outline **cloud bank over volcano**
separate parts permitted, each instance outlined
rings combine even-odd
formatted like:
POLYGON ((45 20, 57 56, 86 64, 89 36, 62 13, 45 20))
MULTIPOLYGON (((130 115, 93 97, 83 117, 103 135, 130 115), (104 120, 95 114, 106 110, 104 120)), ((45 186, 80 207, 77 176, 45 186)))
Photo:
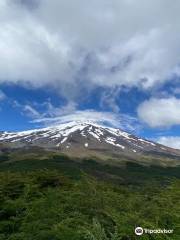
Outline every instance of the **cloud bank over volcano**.
POLYGON ((78 96, 80 93, 79 88, 90 89, 99 86, 107 87, 136 86, 146 89, 159 86, 172 78, 173 75, 179 76, 180 48, 180 36, 176 35, 180 24, 177 20, 179 16, 178 10, 180 6, 179 1, 169 2, 165 2, 161 0, 146 3, 142 0, 138 1, 122 1, 114 0, 110 2, 102 0, 88 2, 88 8, 83 0, 74 1, 76 2, 62 0, 44 1, 33 0, 29 1, 11 0, 2 0, 0 4, 0 50, 1 54, 0 73, 0 82, 8 82, 21 84, 37 88, 48 85, 57 89, 68 98, 78 96), (73 86, 73 94, 69 94, 72 90, 73 86))

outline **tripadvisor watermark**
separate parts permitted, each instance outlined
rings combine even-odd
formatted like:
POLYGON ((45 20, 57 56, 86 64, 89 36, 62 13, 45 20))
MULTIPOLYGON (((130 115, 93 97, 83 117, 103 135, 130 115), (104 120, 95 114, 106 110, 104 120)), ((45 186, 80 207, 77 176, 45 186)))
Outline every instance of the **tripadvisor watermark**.
POLYGON ((149 229, 140 227, 136 227, 135 230, 135 234, 139 236, 145 234, 171 234, 173 233, 173 229, 149 229))

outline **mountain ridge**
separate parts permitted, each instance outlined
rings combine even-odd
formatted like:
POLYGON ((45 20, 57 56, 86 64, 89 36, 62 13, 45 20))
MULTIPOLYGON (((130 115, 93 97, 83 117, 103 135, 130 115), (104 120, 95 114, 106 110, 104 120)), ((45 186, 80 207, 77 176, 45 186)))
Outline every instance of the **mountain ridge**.
POLYGON ((9 132, 5 131, 0 133, 0 143, 6 144, 13 148, 36 146, 41 147, 46 149, 60 151, 66 153, 71 153, 75 155, 84 156, 93 154, 96 152, 97 155, 105 154, 119 157, 118 156, 123 154, 127 154, 132 156, 145 154, 175 156, 180 157, 180 150, 173 149, 151 141, 141 138, 120 129, 111 127, 93 122, 89 121, 72 121, 70 122, 61 124, 44 128, 24 131, 18 132, 9 132))

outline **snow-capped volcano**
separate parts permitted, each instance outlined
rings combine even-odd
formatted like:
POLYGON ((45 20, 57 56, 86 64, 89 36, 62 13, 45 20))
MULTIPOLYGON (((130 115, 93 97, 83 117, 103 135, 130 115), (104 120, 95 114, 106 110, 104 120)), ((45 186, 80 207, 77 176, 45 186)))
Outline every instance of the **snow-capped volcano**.
POLYGON ((36 146, 42 147, 48 149, 53 149, 68 153, 69 152, 79 155, 86 152, 90 153, 90 152, 94 153, 112 155, 118 155, 123 153, 137 155, 135 154, 145 153, 172 154, 179 155, 180 151, 169 148, 141 138, 135 136, 119 129, 109 127, 91 122, 85 121, 75 121, 66 123, 55 126, 39 129, 25 131, 19 132, 0 132, 0 143, 8 143, 13 147, 36 146))

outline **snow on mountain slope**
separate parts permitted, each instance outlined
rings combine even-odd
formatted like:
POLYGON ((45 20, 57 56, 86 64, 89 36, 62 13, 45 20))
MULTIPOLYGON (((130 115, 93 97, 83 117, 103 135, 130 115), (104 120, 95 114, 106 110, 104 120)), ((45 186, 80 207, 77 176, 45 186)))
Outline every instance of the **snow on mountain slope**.
POLYGON ((117 154, 123 152, 137 154, 143 152, 154 152, 176 154, 180 155, 178 150, 174 150, 156 143, 137 137, 119 129, 109 127, 90 122, 73 121, 68 123, 62 124, 56 126, 39 129, 25 131, 19 132, 0 132, 0 143, 8 143, 15 147, 32 146, 37 146, 44 147, 47 149, 58 149, 64 151, 71 151, 72 149, 78 151, 83 151, 88 150, 110 152, 117 154))

